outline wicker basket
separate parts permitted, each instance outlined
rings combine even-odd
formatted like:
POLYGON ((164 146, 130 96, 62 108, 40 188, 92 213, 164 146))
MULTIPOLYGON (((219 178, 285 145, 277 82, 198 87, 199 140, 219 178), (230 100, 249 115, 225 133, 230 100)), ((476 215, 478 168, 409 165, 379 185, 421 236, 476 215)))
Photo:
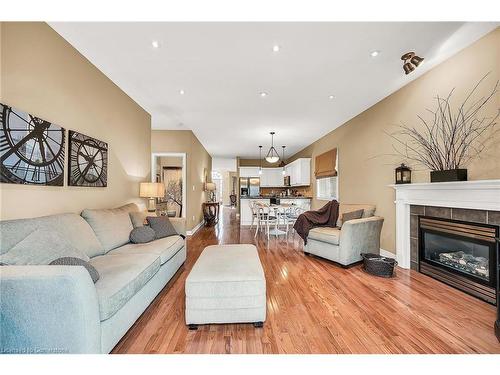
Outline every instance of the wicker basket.
POLYGON ((376 254, 368 253, 361 254, 363 259, 364 267, 363 267, 365 271, 373 275, 388 278, 393 277, 394 268, 397 264, 396 260, 392 258, 387 258, 376 254))

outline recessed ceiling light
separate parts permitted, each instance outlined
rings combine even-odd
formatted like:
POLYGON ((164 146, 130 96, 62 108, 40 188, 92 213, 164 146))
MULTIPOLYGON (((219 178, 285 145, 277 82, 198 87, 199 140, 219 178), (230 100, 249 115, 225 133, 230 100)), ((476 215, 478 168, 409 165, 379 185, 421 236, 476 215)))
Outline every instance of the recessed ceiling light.
POLYGON ((278 45, 274 45, 273 47, 273 51, 276 52, 278 52, 280 50, 280 46, 278 45))
POLYGON ((376 50, 375 50, 371 52, 370 55, 372 57, 377 57, 380 53, 380 51, 376 50))
POLYGON ((333 100, 335 98, 334 95, 329 95, 328 99, 329 98, 331 100, 333 100))
POLYGON ((265 92, 261 92, 260 95, 261 97, 265 97, 269 95, 265 92))
POLYGON ((157 40, 153 40, 152 43, 152 47, 155 48, 159 48, 159 42, 157 40))
POLYGON ((185 92, 182 88, 179 92, 180 95, 184 95, 185 93, 185 92))

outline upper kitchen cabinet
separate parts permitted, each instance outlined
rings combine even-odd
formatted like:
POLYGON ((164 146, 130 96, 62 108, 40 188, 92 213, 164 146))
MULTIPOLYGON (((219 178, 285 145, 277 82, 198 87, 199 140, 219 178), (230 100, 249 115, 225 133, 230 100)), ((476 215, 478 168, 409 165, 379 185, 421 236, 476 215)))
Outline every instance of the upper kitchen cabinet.
POLYGON ((290 186, 309 186, 310 184, 311 162, 311 158, 299 158, 289 164, 285 167, 285 174, 290 177, 290 186))
POLYGON ((260 177, 259 171, 259 167, 240 167, 239 169, 239 173, 240 177, 260 177))
POLYGON ((260 177, 260 187, 284 187, 284 177, 282 173, 282 168, 262 168, 262 174, 260 177))

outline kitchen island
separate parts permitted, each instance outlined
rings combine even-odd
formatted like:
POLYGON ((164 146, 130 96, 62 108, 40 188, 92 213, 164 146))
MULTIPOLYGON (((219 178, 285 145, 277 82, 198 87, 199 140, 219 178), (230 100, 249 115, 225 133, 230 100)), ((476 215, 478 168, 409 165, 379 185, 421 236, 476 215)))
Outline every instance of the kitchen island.
MULTIPOLYGON (((260 197, 240 197, 240 226, 250 226, 252 222, 252 212, 250 206, 250 202, 258 202, 269 205, 271 200, 270 198, 260 197)), ((279 199, 281 204, 289 204, 300 207, 304 210, 310 210, 311 204, 311 197, 290 197, 280 197, 279 199)))

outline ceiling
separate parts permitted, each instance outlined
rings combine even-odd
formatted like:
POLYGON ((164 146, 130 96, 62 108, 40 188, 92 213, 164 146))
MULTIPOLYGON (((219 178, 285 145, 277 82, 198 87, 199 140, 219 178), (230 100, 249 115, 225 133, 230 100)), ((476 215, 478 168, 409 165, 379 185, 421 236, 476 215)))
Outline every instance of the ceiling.
POLYGON ((287 156, 291 155, 355 116, 495 28, 498 23, 389 23, 205 23, 82 22, 49 24, 133 99, 152 115, 152 129, 192 130, 212 156, 253 158, 258 156, 258 147, 261 143, 266 150, 270 143, 269 131, 276 131, 275 146, 287 145, 287 156), (410 75, 403 74, 401 55, 409 50, 425 58, 424 63, 410 75), (371 51, 381 51, 377 57, 371 57, 371 51), (279 45, 280 51, 273 52, 273 45, 279 45), (159 48, 152 47, 152 41, 158 41, 159 48), (260 92, 268 93, 262 98, 260 92))

